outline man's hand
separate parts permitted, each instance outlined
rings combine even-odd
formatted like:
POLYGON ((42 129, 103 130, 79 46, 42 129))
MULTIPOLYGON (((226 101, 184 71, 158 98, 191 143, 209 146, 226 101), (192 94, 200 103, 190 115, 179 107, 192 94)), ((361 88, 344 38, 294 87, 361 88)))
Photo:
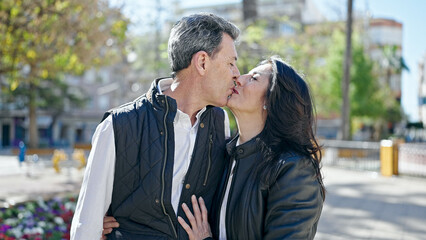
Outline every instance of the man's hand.
POLYGON ((208 222, 208 218, 207 209, 205 205, 204 201, 201 196, 198 202, 194 194, 191 198, 193 207, 194 215, 193 215, 188 207, 184 202, 182 205, 182 207, 191 225, 190 227, 180 215, 178 218, 179 222, 188 234, 190 240, 199 240, 207 238, 212 236, 209 223, 208 222))
POLYGON ((119 224, 114 217, 106 216, 105 216, 103 220, 103 225, 102 238, 100 239, 105 240, 107 239, 105 235, 111 233, 113 229, 119 227, 119 224))

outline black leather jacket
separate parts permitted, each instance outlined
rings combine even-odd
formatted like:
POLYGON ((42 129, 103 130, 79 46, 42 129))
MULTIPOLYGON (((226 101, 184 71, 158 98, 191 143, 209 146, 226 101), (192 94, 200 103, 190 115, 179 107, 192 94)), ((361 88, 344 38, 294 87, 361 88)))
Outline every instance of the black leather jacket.
POLYGON ((229 171, 233 161, 236 161, 227 205, 225 222, 227 239, 314 239, 323 204, 323 193, 311 160, 294 153, 287 152, 281 154, 279 163, 277 165, 277 170, 273 176, 274 181, 267 185, 261 183, 255 176, 255 171, 262 158, 258 144, 259 138, 255 137, 250 141, 235 147, 238 136, 226 145, 229 156, 229 163, 218 191, 220 191, 219 198, 215 203, 211 216, 212 230, 215 240, 219 235, 219 223, 220 209, 229 176, 229 171))

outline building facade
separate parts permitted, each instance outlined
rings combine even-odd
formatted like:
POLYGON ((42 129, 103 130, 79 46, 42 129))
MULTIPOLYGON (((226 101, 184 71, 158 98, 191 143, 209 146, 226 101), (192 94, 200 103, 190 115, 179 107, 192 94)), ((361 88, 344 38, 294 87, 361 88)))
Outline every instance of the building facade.
MULTIPOLYGON (((128 62, 124 62, 97 70, 93 69, 88 71, 82 76, 66 76, 66 82, 73 88, 80 89, 89 100, 83 108, 75 108, 71 103, 66 104, 61 114, 57 115, 48 111, 39 110, 37 120, 41 146, 72 146, 79 143, 89 143, 94 132, 105 111, 134 99, 145 92, 154 77, 151 72, 144 72, 130 68, 128 62)), ((400 59, 402 54, 402 24, 391 19, 367 19, 367 31, 365 43, 372 59, 380 63, 382 70, 381 80, 384 84, 388 84, 396 100, 401 101, 401 72, 389 70, 395 59, 400 59), (392 47, 389 56, 384 51, 385 47, 392 47)), ((283 17, 289 20, 304 25, 317 24, 326 20, 312 0, 257 0, 257 11, 258 19, 268 20, 267 33, 273 37, 297 34, 296 30, 285 21, 281 21, 283 17)), ((20 141, 28 142, 29 137, 28 130, 29 123, 27 109, 17 108, 12 104, 3 104, 0 95, 0 148, 17 147, 20 141)), ((208 4, 198 7, 183 7, 176 0, 173 17, 168 18, 169 26, 163 28, 162 35, 168 35, 171 23, 185 15, 200 12, 210 12, 215 13, 235 23, 240 27, 244 26, 243 20, 242 1, 219 4, 208 4)), ((332 119, 318 119, 318 132, 326 138, 335 138, 340 124, 337 116, 332 119)), ((420 77, 420 108, 422 121, 426 121, 426 94, 425 71, 420 77)), ((421 64, 423 71, 425 68, 425 58, 421 64)))
MULTIPOLYGON (((258 19, 267 20, 269 24, 268 25, 269 34, 276 35, 274 34, 286 35, 295 33, 295 29, 290 25, 288 25, 284 22, 277 21, 279 17, 284 17, 293 22, 308 24, 325 21, 325 18, 318 9, 312 0, 257 0, 256 9, 258 19)), ((236 2, 217 4, 212 4, 196 7, 183 7, 178 4, 175 12, 176 20, 182 16, 202 12, 210 12, 219 15, 241 27, 244 25, 243 12, 243 5, 242 0, 238 2, 236 2)))
MULTIPOLYGON (((138 73, 128 69, 128 65, 124 64, 117 64, 113 66, 104 67, 97 70, 93 69, 86 71, 83 76, 66 76, 65 79, 71 90, 78 91, 87 99, 87 103, 82 107, 77 107, 68 101, 65 101, 64 108, 59 114, 48 110, 37 110, 37 122, 39 137, 39 143, 40 147, 71 147, 77 144, 87 144, 91 142, 91 138, 105 111, 112 108, 119 106, 133 99, 142 94, 149 87, 138 82, 138 73)), ((29 121, 27 108, 20 109, 16 108, 15 104, 3 104, 0 98, 0 148, 12 148, 17 147, 20 141, 28 142, 29 138, 29 121)))
POLYGON ((379 80, 383 85, 387 85, 392 93, 392 95, 399 103, 401 100, 401 83, 402 61, 401 63, 402 55, 402 34, 403 28, 402 23, 396 21, 392 19, 374 18, 370 19, 367 32, 367 38, 365 42, 367 46, 368 51, 371 58, 379 64, 376 65, 380 68, 378 72, 380 73, 379 80))
MULTIPOLYGON (((151 73, 132 70, 127 61, 97 70, 89 70, 82 76, 67 76, 66 81, 71 88, 78 89, 89 100, 84 107, 76 107, 67 102, 61 114, 56 114, 48 110, 37 110, 37 122, 39 133, 40 147, 67 147, 82 143, 89 143, 94 132, 105 111, 132 100, 144 93, 148 88, 153 78, 151 73), (145 77, 150 79, 141 79, 145 77)), ((286 16, 289 20, 307 24, 316 21, 320 21, 325 19, 310 0, 257 0, 257 7, 258 17, 262 19, 268 19, 270 24, 269 30, 271 34, 295 34, 294 28, 285 24, 274 24, 274 18, 286 16)), ((12 104, 3 104, 0 96, 0 148, 17 147, 20 141, 29 142, 29 130, 28 110, 24 108, 17 108, 12 104)), ((176 0, 174 17, 169 18, 170 24, 163 28, 162 35, 168 35, 171 23, 185 15, 198 12, 210 12, 215 13, 241 26, 243 23, 242 2, 219 4, 207 4, 201 7, 182 7, 176 0)))

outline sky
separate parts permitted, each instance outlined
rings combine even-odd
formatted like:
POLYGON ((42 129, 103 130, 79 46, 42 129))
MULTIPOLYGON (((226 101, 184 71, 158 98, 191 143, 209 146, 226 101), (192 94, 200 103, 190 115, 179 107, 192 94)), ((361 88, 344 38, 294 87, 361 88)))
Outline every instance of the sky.
MULTIPOLYGON (((358 12, 364 12, 369 11, 372 16, 376 18, 387 18, 395 20, 403 24, 403 35, 402 46, 403 56, 410 70, 409 72, 405 71, 402 74, 402 106, 410 121, 419 121, 418 110, 418 64, 422 57, 426 55, 426 29, 425 25, 426 21, 426 0, 354 0, 354 10, 358 12)), ((155 1, 137 0, 110 0, 113 2, 124 2, 127 8, 128 14, 133 16, 131 18, 135 28, 144 24, 138 25, 148 18, 155 16, 154 12, 150 11, 145 14, 141 14, 140 9, 146 9, 147 3, 151 9, 155 7, 155 1)), ((344 17, 346 10, 346 0, 311 0, 329 21, 344 17)), ((189 0, 181 0, 182 6, 201 6, 211 4, 211 1, 189 0)), ((215 0, 214 3, 239 2, 242 0, 215 0)), ((162 5, 170 5, 171 0, 159 0, 162 5)))

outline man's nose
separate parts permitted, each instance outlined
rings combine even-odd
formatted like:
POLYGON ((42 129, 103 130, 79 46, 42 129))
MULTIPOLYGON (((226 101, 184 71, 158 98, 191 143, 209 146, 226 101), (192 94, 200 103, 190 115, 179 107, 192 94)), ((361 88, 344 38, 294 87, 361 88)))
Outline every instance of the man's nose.
POLYGON ((236 65, 233 69, 233 75, 234 79, 238 79, 236 78, 240 77, 240 73, 238 68, 236 65))

